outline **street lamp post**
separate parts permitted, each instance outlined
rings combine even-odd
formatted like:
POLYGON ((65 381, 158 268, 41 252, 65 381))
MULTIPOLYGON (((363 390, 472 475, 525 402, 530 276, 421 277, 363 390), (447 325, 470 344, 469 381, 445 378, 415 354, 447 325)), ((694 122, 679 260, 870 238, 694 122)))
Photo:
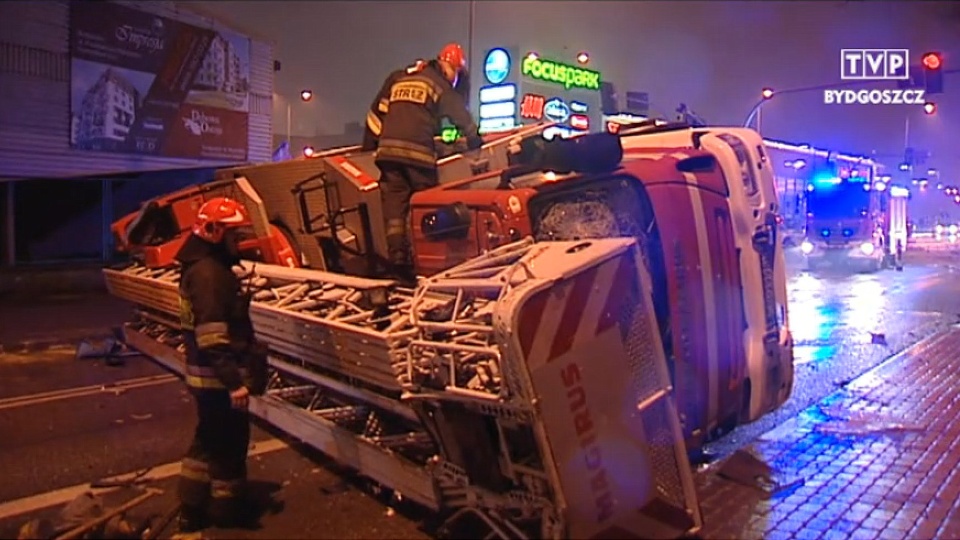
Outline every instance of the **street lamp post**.
POLYGON ((761 99, 757 101, 748 114, 743 124, 743 127, 750 127, 754 120, 760 113, 762 106, 776 96, 795 93, 819 90, 830 89, 839 85, 816 85, 818 86, 802 87, 776 91, 770 88, 764 88, 761 93, 761 99))
POLYGON ((468 62, 473 62, 474 27, 475 13, 475 0, 469 0, 469 10, 468 45, 467 56, 468 62))
POLYGON ((909 148, 909 114, 905 116, 905 121, 904 142, 904 149, 909 148))
MULTIPOLYGON (((288 150, 289 151, 291 145, 292 131, 292 104, 288 99, 286 110, 287 115, 286 128, 286 142, 288 150)), ((304 102, 308 102, 312 100, 313 94, 312 90, 309 89, 305 89, 300 91, 300 99, 304 102)))

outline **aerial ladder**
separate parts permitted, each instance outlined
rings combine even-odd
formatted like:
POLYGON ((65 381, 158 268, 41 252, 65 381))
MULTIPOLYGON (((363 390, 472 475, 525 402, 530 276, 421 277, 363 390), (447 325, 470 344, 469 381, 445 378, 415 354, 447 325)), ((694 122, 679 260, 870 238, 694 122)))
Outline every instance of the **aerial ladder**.
MULTIPOLYGON (((620 537, 673 538, 697 532, 701 518, 650 295, 651 286, 634 239, 542 242, 526 239, 500 247, 424 280, 414 289, 398 287, 393 281, 245 261, 238 272, 252 295, 250 311, 258 340, 269 347, 270 380, 265 394, 251 399, 250 411, 256 416, 405 498, 445 515, 448 531, 471 519, 484 524, 489 538, 599 538, 620 537)), ((137 264, 103 271, 110 293, 136 304, 135 318, 123 328, 127 344, 182 374, 185 350, 179 324, 178 267, 150 268, 137 264)))

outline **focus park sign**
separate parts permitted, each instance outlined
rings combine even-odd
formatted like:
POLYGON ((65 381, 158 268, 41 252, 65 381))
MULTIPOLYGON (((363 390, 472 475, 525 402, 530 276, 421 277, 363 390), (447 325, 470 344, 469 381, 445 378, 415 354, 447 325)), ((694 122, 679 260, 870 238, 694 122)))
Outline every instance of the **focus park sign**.
POLYGON ((528 55, 522 62, 521 72, 523 76, 541 81, 560 85, 567 89, 583 89, 600 91, 600 72, 589 70, 551 60, 541 59, 534 55, 528 55))

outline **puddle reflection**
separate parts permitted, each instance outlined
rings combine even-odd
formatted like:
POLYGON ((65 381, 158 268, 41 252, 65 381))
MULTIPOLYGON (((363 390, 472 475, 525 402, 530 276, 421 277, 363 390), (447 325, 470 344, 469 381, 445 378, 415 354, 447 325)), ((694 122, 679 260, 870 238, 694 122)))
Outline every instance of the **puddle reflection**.
POLYGON ((832 358, 836 352, 838 343, 844 340, 870 341, 870 332, 880 331, 877 325, 881 315, 889 306, 888 298, 883 294, 884 290, 878 275, 825 276, 804 272, 792 278, 789 287, 791 329, 795 342, 795 360, 797 364, 823 361, 832 358))

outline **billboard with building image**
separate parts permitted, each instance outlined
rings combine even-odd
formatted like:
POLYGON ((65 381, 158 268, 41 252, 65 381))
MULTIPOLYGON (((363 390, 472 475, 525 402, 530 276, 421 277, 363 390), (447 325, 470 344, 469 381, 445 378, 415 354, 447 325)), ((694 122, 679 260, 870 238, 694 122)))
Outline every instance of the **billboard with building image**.
POLYGON ((71 147, 83 150, 211 160, 247 160, 250 69, 250 39, 240 34, 200 27, 109 2, 72 2, 70 23, 71 89, 71 147))

